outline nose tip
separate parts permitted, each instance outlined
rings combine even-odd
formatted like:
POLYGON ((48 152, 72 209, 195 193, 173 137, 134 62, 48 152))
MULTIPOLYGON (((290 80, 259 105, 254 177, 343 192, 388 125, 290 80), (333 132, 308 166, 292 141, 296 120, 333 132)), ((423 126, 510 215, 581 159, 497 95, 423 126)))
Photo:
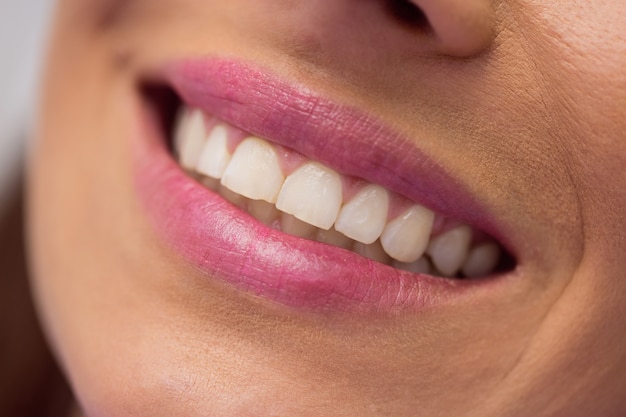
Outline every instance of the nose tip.
POLYGON ((463 57, 467 57, 478 54, 488 48, 493 41, 495 34, 495 13, 493 0, 406 0, 420 9, 430 24, 436 38, 437 48, 443 53, 463 57))

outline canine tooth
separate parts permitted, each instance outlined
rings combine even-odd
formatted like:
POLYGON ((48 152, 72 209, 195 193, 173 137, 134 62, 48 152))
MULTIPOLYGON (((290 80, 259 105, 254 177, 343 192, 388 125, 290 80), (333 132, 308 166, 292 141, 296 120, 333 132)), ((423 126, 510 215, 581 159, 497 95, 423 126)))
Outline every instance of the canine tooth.
POLYGON ((262 139, 251 137, 244 140, 236 149, 221 179, 221 184, 235 192, 251 199, 268 201, 274 203, 284 181, 284 176, 279 165, 278 158, 272 146, 262 139))
POLYGON ((342 200, 342 187, 340 177, 336 172, 325 166, 315 162, 310 162, 303 165, 287 177, 279 194, 276 205, 279 210, 288 213, 305 222, 325 230, 330 229, 336 220, 339 212, 342 200))
POLYGON ((427 246, 434 220, 434 213, 430 210, 419 205, 413 205, 395 219, 387 224, 380 238, 382 246, 389 255, 396 260, 406 263, 414 262, 422 256, 427 246))
POLYGON ((178 120, 174 140, 175 148, 178 155, 180 165, 187 169, 194 170, 205 142, 206 134, 206 129, 204 120, 204 116, 200 110, 185 108, 178 120))
POLYGON ((317 241, 346 249, 351 249, 354 241, 343 234, 337 231, 333 227, 329 230, 318 229, 316 235, 315 239, 317 241))
POLYGON ((231 155, 227 148, 227 131, 224 125, 219 124, 212 129, 200 154, 196 169, 200 173, 209 177, 219 179, 221 178, 231 158, 231 155))
POLYGON ((431 274, 433 270, 432 266, 430 262, 427 257, 423 256, 417 260, 411 263, 405 263, 394 261, 392 264, 395 268, 415 273, 422 274, 431 274))
POLYGON ((472 232, 468 226, 460 226, 444 233, 433 239, 429 245, 427 251, 431 258, 435 267, 445 276, 454 276, 462 266, 467 257, 468 251, 471 241, 472 232))
POLYGON ((234 205, 242 209, 245 209, 248 201, 245 197, 228 189, 228 188, 221 186, 219 189, 219 194, 225 199, 234 205))
POLYGON ((314 238, 317 228, 308 223, 304 222, 289 214, 283 213, 281 217, 281 230, 286 233, 296 236, 306 238, 314 238))
POLYGON ((335 223, 335 227, 338 231, 355 240, 365 244, 370 244, 376 241, 382 233, 386 223, 389 204, 389 196, 387 191, 381 186, 370 184, 362 189, 349 201, 343 206, 335 223))
POLYGON ((265 201, 261 200, 250 200, 248 204, 248 211, 252 216, 266 225, 270 226, 279 218, 280 212, 276 209, 274 205, 265 201))
POLYGON ((489 274, 496 266, 500 257, 500 247, 496 244, 492 242, 480 244, 470 250, 469 254, 462 268, 463 275, 470 278, 483 276, 489 274))
POLYGON ((371 244, 364 244, 360 242, 355 242, 353 248, 354 251, 360 255, 384 264, 388 264, 391 260, 389 256, 385 251, 378 240, 371 244))

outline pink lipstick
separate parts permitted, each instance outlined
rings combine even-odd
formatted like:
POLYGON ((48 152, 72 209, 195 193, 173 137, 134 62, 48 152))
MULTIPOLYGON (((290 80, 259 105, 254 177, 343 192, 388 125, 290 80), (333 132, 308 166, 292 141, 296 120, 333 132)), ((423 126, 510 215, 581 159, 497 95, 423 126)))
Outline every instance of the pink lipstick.
MULTIPOLYGON (((290 307, 318 311, 351 311, 363 313, 390 313, 404 311, 420 311, 496 285, 503 280, 494 277, 469 281, 445 279, 402 271, 365 258, 347 250, 292 236, 267 227, 188 176, 177 164, 168 151, 167 140, 159 129, 156 116, 142 107, 140 111, 141 128, 135 142, 136 183, 139 196, 156 230, 168 245, 207 276, 230 284, 242 290, 290 307)), ((291 83, 253 66, 232 60, 204 59, 169 64, 162 73, 163 82, 171 86, 185 103, 241 129, 269 140, 329 166, 342 173, 376 183, 445 215, 464 221, 502 241, 501 230, 480 203, 440 166, 416 147, 415 142, 387 127, 381 122, 357 109, 330 101, 303 86, 291 83)))

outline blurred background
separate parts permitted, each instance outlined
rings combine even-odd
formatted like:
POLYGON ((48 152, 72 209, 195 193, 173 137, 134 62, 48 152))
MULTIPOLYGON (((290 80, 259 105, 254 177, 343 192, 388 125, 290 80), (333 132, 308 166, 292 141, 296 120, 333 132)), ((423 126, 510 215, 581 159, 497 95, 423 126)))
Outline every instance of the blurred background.
POLYGON ((15 181, 32 126, 39 76, 44 53, 49 20, 54 3, 54 0, 0 0, 0 210, 4 209, 10 188, 15 181))
POLYGON ((25 260, 25 250, 22 196, 20 188, 21 170, 29 139, 32 135, 41 67, 43 63, 49 23, 55 0, 0 0, 0 417, 54 417, 67 415, 72 403, 71 394, 47 347, 38 324, 28 285, 28 269, 25 260))

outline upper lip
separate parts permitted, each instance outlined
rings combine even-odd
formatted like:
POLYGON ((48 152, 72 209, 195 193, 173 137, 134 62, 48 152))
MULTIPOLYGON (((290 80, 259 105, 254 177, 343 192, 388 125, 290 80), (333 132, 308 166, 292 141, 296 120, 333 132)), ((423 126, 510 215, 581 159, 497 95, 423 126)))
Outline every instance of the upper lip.
POLYGON ((336 103, 317 94, 306 87, 288 82, 254 66, 227 59, 210 58, 183 61, 166 67, 165 76, 184 102, 243 130, 294 150, 310 158, 321 162, 343 174, 363 179, 383 186, 447 217, 461 221, 492 236, 512 253, 501 227, 491 213, 454 177, 418 147, 419 140, 412 139, 388 127, 382 122, 358 109, 336 103))

